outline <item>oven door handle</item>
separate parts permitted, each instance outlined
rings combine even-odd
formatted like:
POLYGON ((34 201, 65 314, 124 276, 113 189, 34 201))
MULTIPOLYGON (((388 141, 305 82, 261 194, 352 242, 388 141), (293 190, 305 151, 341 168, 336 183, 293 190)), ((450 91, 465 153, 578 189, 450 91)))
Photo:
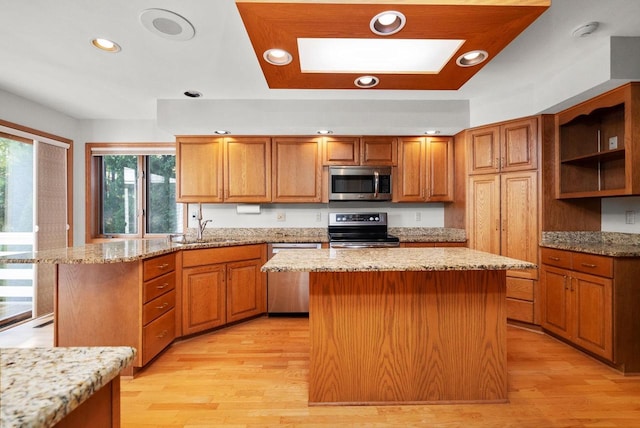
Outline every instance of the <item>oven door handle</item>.
POLYGON ((379 173, 378 171, 374 171, 374 198, 376 198, 378 197, 379 189, 379 173))

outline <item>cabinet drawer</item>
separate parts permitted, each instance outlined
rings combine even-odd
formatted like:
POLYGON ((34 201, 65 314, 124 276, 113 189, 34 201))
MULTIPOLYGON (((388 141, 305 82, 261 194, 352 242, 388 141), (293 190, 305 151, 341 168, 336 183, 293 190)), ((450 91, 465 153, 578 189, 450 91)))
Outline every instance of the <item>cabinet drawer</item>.
POLYGON ((571 255, 572 253, 567 251, 548 248, 541 248, 541 262, 544 264, 560 267, 571 269, 572 267, 572 260, 571 255))
POLYGON ((510 277, 506 277, 506 296, 509 298, 513 298, 521 300, 533 302, 534 298, 534 281, 527 279, 510 277))
POLYGON ((165 275, 156 278, 150 281, 144 283, 143 292, 143 302, 146 303, 155 298, 166 292, 175 288, 175 272, 172 272, 165 275))
POLYGON ((150 322, 167 312, 175 307, 175 301, 176 293, 174 289, 145 304, 143 308, 143 325, 146 325, 150 322))
POLYGON ((143 328, 143 349, 142 353, 143 357, 143 365, 147 364, 151 359, 172 342, 175 337, 175 310, 172 309, 167 312, 143 328))
POLYGON ((506 300, 507 318, 514 320, 530 323, 534 323, 534 311, 533 302, 524 301, 516 299, 507 298, 506 300))
POLYGON ((143 261, 143 280, 145 281, 149 280, 158 276, 169 272, 175 270, 175 256, 173 253, 162 256, 157 257, 143 261))
POLYGON ((585 253, 573 253, 573 270, 577 271, 610 278, 613 276, 613 258, 585 253))
POLYGON ((264 244, 248 245, 191 250, 183 252, 183 267, 188 267, 213 264, 218 263, 224 263, 242 260, 247 260, 261 258, 264 246, 264 244))

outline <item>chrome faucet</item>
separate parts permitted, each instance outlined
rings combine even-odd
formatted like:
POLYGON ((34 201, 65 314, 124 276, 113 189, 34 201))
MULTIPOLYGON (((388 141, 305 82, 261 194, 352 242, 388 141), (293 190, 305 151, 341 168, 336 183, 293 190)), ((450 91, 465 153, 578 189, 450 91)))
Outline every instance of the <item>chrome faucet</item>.
POLYGON ((207 224, 212 221, 210 220, 205 220, 203 223, 203 220, 201 204, 199 202, 199 207, 197 216, 198 224, 196 240, 198 241, 202 241, 203 239, 203 234, 207 224))

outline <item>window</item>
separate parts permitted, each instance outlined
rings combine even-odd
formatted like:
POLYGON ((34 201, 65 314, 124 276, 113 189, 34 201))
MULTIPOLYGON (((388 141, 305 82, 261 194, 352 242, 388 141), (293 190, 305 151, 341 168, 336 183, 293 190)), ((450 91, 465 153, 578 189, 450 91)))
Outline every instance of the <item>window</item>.
POLYGON ((91 216, 87 218, 91 238, 122 237, 142 238, 181 232, 183 223, 183 205, 176 203, 176 181, 175 148, 174 143, 160 144, 150 144, 112 145, 92 143, 88 144, 89 166, 91 205, 91 216))

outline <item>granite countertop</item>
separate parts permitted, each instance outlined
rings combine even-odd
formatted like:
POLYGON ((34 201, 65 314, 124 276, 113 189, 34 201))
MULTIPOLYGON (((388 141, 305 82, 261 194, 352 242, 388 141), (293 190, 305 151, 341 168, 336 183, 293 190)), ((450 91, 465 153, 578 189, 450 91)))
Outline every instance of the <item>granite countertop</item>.
POLYGON ((543 238, 540 244, 541 247, 558 249, 614 257, 640 257, 640 235, 636 234, 609 232, 543 232, 543 238))
POLYGON ((534 269, 536 265, 532 263, 474 250, 454 247, 450 248, 387 248, 365 249, 315 249, 290 251, 284 250, 275 255, 262 267, 262 271, 280 272, 293 271, 328 272, 402 271, 426 271, 534 269))
MULTIPOLYGON (((82 246, 13 254, 0 256, 0 263, 87 264, 132 262, 182 250, 224 247, 243 245, 271 243, 318 242, 328 242, 327 230, 322 228, 260 229, 214 229, 206 232, 202 242, 196 242, 192 233, 187 234, 184 242, 175 242, 165 238, 149 239, 114 240, 82 246)), ((401 242, 466 242, 465 230, 441 228, 399 228, 389 230, 400 237, 401 242)))
POLYGON ((73 348, 55 347, 53 348, 0 348, 0 425, 4 427, 23 427, 36 428, 53 426, 113 379, 132 362, 136 352, 132 347, 83 347, 73 348))

